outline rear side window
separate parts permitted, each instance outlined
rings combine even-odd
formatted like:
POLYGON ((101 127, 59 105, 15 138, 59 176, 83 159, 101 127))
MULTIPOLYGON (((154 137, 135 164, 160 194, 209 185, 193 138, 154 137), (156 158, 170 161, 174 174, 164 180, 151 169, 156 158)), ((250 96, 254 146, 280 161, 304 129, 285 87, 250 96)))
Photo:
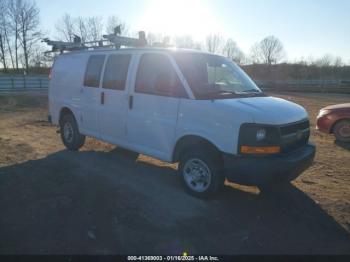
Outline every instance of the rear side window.
POLYGON ((161 96, 180 97, 187 98, 187 94, 170 61, 168 57, 164 55, 160 54, 144 54, 141 59, 137 75, 135 91, 139 93, 143 93, 157 95, 161 96))
POLYGON ((129 66, 131 58, 131 55, 111 55, 108 60, 106 65, 103 82, 103 88, 107 89, 120 90, 124 90, 125 88, 128 71, 129 66))
POLYGON ((99 87, 102 69, 104 63, 105 57, 105 55, 93 55, 89 58, 86 70, 84 82, 84 86, 89 87, 99 87))

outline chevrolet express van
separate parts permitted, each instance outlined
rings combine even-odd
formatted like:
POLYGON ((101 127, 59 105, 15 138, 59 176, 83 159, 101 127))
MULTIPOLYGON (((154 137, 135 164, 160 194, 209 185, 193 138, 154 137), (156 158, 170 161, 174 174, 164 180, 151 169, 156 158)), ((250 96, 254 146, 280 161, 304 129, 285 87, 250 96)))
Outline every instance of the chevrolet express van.
POLYGON ((310 130, 308 114, 304 108, 291 102, 266 95, 254 83, 235 63, 223 57, 207 53, 189 50, 134 48, 134 49, 79 51, 59 55, 54 62, 49 90, 49 100, 50 118, 52 123, 59 126, 63 143, 70 150, 78 150, 84 145, 85 137, 89 136, 115 145, 171 163, 179 163, 178 173, 187 191, 196 197, 207 197, 221 190, 225 180, 246 185, 255 185, 263 189, 273 188, 293 180, 312 164, 315 154, 315 146, 309 142, 310 130))

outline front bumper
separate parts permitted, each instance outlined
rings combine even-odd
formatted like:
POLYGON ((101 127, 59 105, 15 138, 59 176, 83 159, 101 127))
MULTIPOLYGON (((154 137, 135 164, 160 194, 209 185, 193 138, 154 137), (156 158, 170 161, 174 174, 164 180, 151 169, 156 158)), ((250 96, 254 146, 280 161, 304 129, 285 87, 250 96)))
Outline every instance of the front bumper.
POLYGON ((316 151, 316 148, 314 144, 310 143, 299 150, 293 152, 279 155, 261 157, 239 156, 235 156, 228 154, 224 154, 224 171, 227 179, 231 182, 246 185, 261 185, 271 183, 287 181, 291 181, 295 179, 309 167, 310 167, 314 159, 316 151))

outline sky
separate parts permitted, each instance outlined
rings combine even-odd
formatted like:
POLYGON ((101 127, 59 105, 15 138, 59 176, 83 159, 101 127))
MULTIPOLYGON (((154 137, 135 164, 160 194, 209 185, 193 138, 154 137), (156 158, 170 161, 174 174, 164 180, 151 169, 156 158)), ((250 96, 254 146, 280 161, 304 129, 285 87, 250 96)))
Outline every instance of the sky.
POLYGON ((97 0, 62 0, 58 1, 42 0, 35 0, 41 12, 41 26, 43 31, 51 37, 55 38, 55 25, 65 12, 75 16, 98 16, 106 18, 114 14, 127 23, 131 31, 143 31, 173 36, 180 35, 191 35, 196 41, 203 41, 208 34, 219 34, 226 38, 233 38, 239 46, 245 53, 249 53, 251 46, 270 34, 279 38, 284 45, 287 59, 292 62, 302 59, 316 59, 327 54, 341 57, 345 63, 350 63, 350 0, 344 0, 215 0, 97 0))

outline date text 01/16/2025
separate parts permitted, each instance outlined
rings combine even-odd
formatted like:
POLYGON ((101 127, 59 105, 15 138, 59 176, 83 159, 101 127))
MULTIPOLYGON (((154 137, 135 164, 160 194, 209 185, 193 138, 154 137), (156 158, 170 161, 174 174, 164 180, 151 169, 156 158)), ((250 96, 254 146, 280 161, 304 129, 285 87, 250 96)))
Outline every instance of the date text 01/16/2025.
POLYGON ((192 256, 186 255, 184 256, 129 256, 127 257, 128 261, 217 261, 221 260, 217 257, 211 256, 192 256))

